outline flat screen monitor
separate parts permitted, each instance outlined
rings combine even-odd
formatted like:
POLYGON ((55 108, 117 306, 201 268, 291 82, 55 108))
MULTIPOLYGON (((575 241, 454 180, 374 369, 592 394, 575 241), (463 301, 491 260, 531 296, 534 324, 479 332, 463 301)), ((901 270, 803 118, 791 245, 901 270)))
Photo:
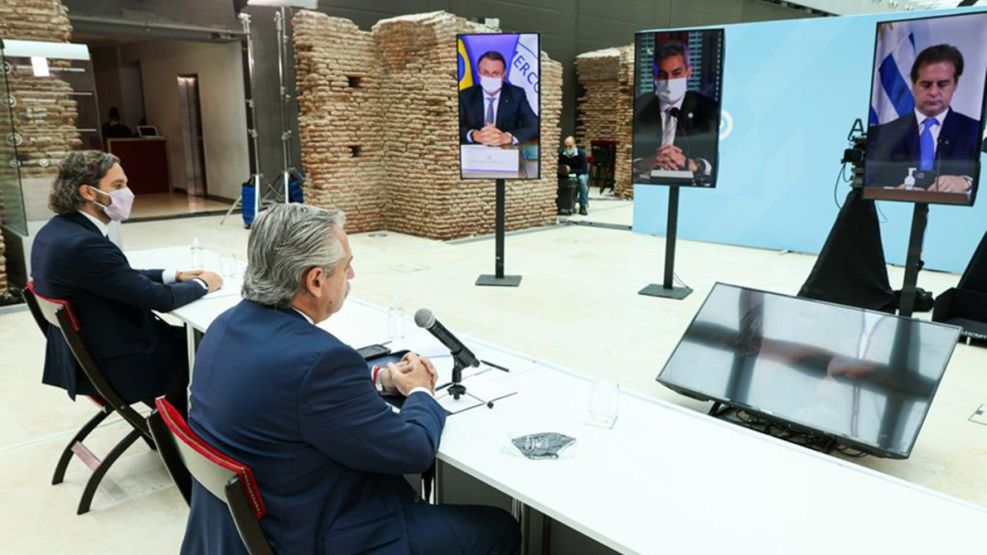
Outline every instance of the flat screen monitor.
POLYGON ((864 198, 925 203, 972 205, 975 201, 980 171, 981 148, 984 126, 985 84, 987 76, 987 12, 881 22, 877 24, 869 113, 864 183, 864 198))
POLYGON ((719 167, 718 150, 721 115, 724 51, 724 31, 720 29, 638 32, 635 38, 635 62, 632 161, 633 183, 640 184, 678 185, 715 187, 719 167))
POLYGON ((814 432, 848 446, 885 457, 908 458, 961 331, 956 327, 823 302, 716 283, 656 380, 675 391, 702 400, 715 400, 800 430, 814 432))
POLYGON ((158 130, 156 126, 148 125, 138 125, 136 129, 139 137, 154 137, 158 136, 158 130))
POLYGON ((457 36, 457 59, 460 161, 461 179, 539 179, 540 173, 540 35, 536 33, 493 33, 489 34, 461 34, 457 36))

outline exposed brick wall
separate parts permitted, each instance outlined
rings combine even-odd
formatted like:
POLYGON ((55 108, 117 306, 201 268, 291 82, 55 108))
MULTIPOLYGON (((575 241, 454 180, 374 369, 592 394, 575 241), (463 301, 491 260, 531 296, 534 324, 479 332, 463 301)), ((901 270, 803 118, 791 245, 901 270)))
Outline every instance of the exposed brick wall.
MULTIPOLYGON (((18 149, 18 158, 23 163, 22 176, 43 176, 52 175, 66 150, 77 147, 79 139, 74 127, 77 113, 75 101, 64 92, 72 92, 67 83, 56 79, 34 78, 29 68, 14 68, 6 75, 10 92, 17 101, 13 111, 17 133, 21 139, 18 149), (45 99, 45 105, 23 102, 24 98, 45 99)), ((60 0, 0 0, 0 37, 11 39, 67 42, 71 39, 72 29, 65 7, 60 0)), ((13 178, 8 173, 14 170, 9 165, 13 155, 12 137, 4 136, 0 140, 3 145, 0 156, 5 182, 13 178)), ((8 290, 4 241, 0 234, 0 295, 8 290)), ((4 126, 5 135, 10 135, 9 130, 4 126)))
MULTIPOLYGON (((458 119, 455 34, 490 30, 443 11, 381 20, 367 34, 348 21, 305 10, 296 15, 294 36, 303 164, 310 179, 310 203, 322 206, 337 206, 348 211, 351 230, 364 231, 383 228, 442 240, 494 231, 494 190, 493 181, 462 181, 459 176, 458 119), (349 87, 349 77, 360 77, 360 87, 349 87), (349 145, 360 146, 360 155, 354 160, 349 145)), ((541 53, 541 113, 542 179, 530 181, 514 181, 508 183, 506 228, 512 230, 547 225, 555 222, 555 149, 559 142, 562 83, 562 66, 541 53)))
POLYGON ((578 143, 588 149, 591 140, 618 140, 616 163, 615 194, 624 198, 633 197, 633 189, 630 162, 632 142, 634 57, 633 45, 588 52, 577 56, 575 66, 577 77, 582 93, 577 100, 577 114, 576 137, 578 143))

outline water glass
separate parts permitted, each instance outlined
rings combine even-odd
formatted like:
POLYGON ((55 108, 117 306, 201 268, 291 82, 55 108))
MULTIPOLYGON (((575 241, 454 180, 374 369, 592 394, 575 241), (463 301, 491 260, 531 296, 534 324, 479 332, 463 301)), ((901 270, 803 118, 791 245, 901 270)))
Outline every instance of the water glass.
POLYGON ((605 381, 597 381, 591 388, 589 396, 589 413, 594 423, 602 427, 609 428, 613 427, 619 415, 620 387, 617 383, 605 381))
POLYGON ((238 261, 234 255, 225 255, 220 257, 220 268, 222 276, 225 280, 233 281, 237 279, 238 275, 238 261))

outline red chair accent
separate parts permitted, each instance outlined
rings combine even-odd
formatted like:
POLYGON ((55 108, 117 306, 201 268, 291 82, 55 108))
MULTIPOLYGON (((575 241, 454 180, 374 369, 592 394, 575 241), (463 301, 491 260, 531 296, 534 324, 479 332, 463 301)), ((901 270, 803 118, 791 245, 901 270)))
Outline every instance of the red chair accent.
POLYGON ((74 454, 81 459, 93 472, 86 485, 76 513, 83 514, 89 511, 93 497, 103 477, 115 461, 138 439, 142 438, 153 448, 153 441, 145 420, 121 398, 109 384, 96 366, 81 340, 79 333, 81 325, 69 302, 64 300, 45 297, 36 292, 33 282, 29 282, 23 296, 42 334, 47 338, 47 331, 51 325, 60 330, 71 351, 98 395, 89 397, 101 410, 87 422, 70 441, 63 451, 57 464, 52 481, 53 486, 62 482, 68 465, 74 454), (113 412, 119 414, 133 429, 112 448, 102 461, 83 444, 86 437, 113 412))
POLYGON ((186 501, 190 503, 192 479, 228 506, 232 518, 247 551, 252 555, 268 555, 273 553, 258 522, 267 512, 258 486, 250 468, 224 454, 204 441, 194 433, 178 411, 163 396, 156 399, 156 408, 148 418, 148 424, 158 448, 158 453, 186 501))

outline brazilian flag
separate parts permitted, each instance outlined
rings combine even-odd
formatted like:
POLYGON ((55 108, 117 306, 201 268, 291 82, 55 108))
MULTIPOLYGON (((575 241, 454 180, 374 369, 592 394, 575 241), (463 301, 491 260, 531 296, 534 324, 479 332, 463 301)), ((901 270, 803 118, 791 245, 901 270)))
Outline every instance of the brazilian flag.
POLYGON ((469 56, 466 47, 462 38, 457 38, 458 66, 458 71, 459 91, 474 86, 473 73, 469 56))

